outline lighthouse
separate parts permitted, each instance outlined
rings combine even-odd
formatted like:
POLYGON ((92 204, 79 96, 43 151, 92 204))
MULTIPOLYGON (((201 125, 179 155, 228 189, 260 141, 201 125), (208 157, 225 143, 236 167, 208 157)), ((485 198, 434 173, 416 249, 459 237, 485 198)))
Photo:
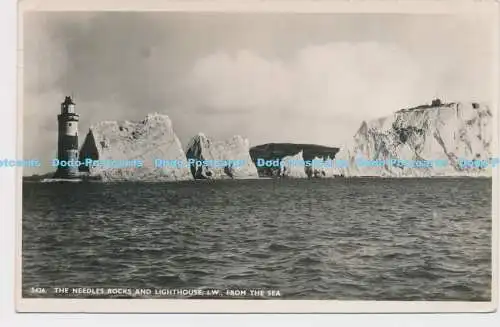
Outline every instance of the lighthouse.
POLYGON ((55 175, 58 178, 75 178, 78 174, 78 167, 76 163, 78 159, 78 127, 79 115, 75 111, 75 104, 70 96, 66 96, 64 100, 61 104, 61 112, 58 116, 58 150, 57 154, 59 163, 55 175))

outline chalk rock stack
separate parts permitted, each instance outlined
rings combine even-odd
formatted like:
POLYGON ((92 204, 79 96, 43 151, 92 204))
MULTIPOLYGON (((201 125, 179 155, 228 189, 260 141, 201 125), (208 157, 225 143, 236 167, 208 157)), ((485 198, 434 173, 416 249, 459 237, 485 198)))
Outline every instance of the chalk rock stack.
POLYGON ((258 178, 257 169, 250 156, 249 149, 249 140, 237 135, 227 140, 214 140, 202 133, 199 133, 192 138, 188 145, 186 152, 186 156, 188 160, 207 161, 212 162, 217 161, 221 162, 226 160, 232 163, 228 165, 212 165, 214 164, 199 166, 191 165, 191 171, 195 179, 247 179, 258 178))
POLYGON ((303 151, 301 151, 295 155, 287 156, 282 159, 282 164, 280 168, 280 176, 288 178, 309 178, 306 172, 306 168, 304 162, 305 162, 303 156, 303 151))
POLYGON ((134 166, 113 168, 108 166, 84 167, 91 176, 95 176, 106 182, 123 181, 180 181, 193 179, 189 168, 185 166, 176 168, 168 167, 156 168, 154 164, 155 159, 170 160, 175 160, 186 163, 186 157, 179 140, 174 132, 171 120, 166 115, 155 113, 147 115, 144 120, 138 122, 122 121, 103 121, 91 126, 80 152, 80 160, 91 158, 95 160, 104 160, 125 161, 140 160, 145 164, 141 167, 134 166))

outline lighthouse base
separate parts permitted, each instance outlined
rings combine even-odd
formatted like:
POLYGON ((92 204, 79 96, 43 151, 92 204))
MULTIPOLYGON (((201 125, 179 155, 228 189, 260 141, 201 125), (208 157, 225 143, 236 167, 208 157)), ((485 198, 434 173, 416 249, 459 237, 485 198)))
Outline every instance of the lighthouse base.
POLYGON ((83 182, 83 179, 79 178, 73 178, 69 179, 61 178, 46 178, 42 180, 41 179, 41 183, 76 183, 83 182))
POLYGON ((78 179, 79 177, 79 172, 77 171, 59 170, 57 170, 54 175, 53 178, 64 179, 78 179))

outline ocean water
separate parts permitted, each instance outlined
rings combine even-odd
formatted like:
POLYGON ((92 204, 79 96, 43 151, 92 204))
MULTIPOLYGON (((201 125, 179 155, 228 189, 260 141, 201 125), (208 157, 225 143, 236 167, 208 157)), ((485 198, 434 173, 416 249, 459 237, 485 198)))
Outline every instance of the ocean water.
POLYGON ((175 183, 57 184, 23 183, 23 293, 25 297, 34 296, 27 291, 30 287, 77 287, 226 288, 263 288, 280 290, 282 299, 397 300, 433 300, 490 301, 491 292, 491 179, 454 178, 436 179, 337 179, 325 180, 258 180, 198 181, 175 183))

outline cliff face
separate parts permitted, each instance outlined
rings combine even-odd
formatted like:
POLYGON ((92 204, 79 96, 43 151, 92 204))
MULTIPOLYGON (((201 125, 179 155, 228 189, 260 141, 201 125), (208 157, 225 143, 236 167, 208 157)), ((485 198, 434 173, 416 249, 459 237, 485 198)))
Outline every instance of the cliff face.
POLYGON ((298 154, 291 156, 287 156, 282 159, 283 165, 280 166, 280 176, 284 177, 295 178, 307 178, 308 176, 306 172, 306 167, 299 163, 304 161, 302 150, 298 154))
POLYGON ((189 165, 194 178, 199 179, 235 179, 258 178, 257 170, 249 154, 249 141, 241 136, 234 136, 233 138, 223 141, 219 141, 213 140, 201 133, 193 137, 188 146, 186 153, 187 160, 196 161, 189 165))
POLYGON ((156 159, 175 160, 185 163, 186 159, 179 140, 173 130, 172 124, 168 116, 159 114, 149 114, 142 122, 128 122, 104 121, 91 126, 80 152, 80 160, 83 161, 87 158, 102 161, 105 165, 88 166, 80 167, 81 171, 88 172, 90 176, 100 177, 104 181, 177 181, 193 179, 188 167, 173 168, 169 167, 156 168, 154 163, 156 159), (143 166, 131 165, 134 160, 139 160, 143 161, 143 166), (109 160, 123 163, 110 165, 109 160))
MULTIPOLYGON (((300 153, 301 159, 306 161, 315 159, 320 160, 332 160, 340 148, 309 144, 279 143, 269 143, 256 146, 250 149, 250 155, 255 163, 258 159, 269 160, 286 160, 291 159, 300 153)), ((272 167, 261 167, 257 167, 260 176, 264 177, 277 176, 280 172, 280 168, 272 167)), ((322 177, 323 173, 318 173, 316 177, 322 177)), ((305 167, 305 174, 312 173, 307 171, 307 167, 305 167)), ((332 174, 327 172, 326 174, 332 174)))
POLYGON ((312 164, 308 167, 306 167, 306 173, 309 177, 314 178, 328 178, 335 177, 336 171, 333 165, 334 162, 333 159, 325 159, 316 157, 312 160, 312 164))
POLYGON ((337 173, 346 176, 426 177, 437 176, 491 176, 491 164, 486 167, 473 167, 470 163, 465 165, 462 159, 473 160, 477 163, 483 160, 489 161, 491 154, 490 148, 492 141, 492 113, 486 105, 474 103, 457 103, 443 104, 439 103, 433 106, 422 106, 414 108, 401 110, 390 116, 368 122, 363 122, 353 139, 352 144, 341 150, 335 159, 347 161, 348 167, 336 169, 337 173), (419 165, 425 160, 437 163, 429 167, 425 164, 419 165), (390 164, 386 163, 392 159, 399 159, 390 164))

